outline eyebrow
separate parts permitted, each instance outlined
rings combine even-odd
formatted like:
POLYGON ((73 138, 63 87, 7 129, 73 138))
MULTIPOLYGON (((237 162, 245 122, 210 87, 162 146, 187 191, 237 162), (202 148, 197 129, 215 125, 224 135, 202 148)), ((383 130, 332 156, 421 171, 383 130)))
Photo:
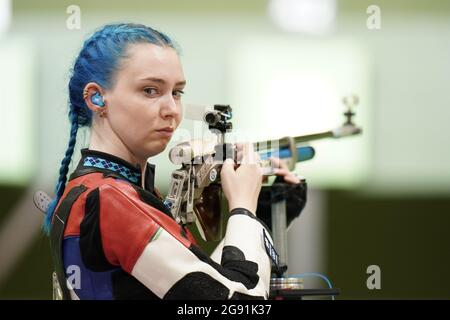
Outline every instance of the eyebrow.
MULTIPOLYGON (((141 81, 145 80, 149 80, 155 82, 163 84, 166 84, 166 81, 164 79, 153 77, 149 77, 141 79, 141 81)), ((177 86, 182 86, 186 85, 186 80, 182 80, 184 81, 180 81, 175 84, 177 86)))

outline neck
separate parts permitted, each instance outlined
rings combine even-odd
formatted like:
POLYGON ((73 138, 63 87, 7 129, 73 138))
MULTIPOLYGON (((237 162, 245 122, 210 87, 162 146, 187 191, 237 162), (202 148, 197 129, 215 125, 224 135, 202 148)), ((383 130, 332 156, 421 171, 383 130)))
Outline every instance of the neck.
POLYGON ((115 134, 99 134, 94 127, 91 131, 91 135, 90 140, 89 149, 104 152, 118 157, 136 166, 138 165, 141 169, 142 183, 142 188, 146 187, 145 186, 145 173, 147 165, 147 159, 142 159, 135 156, 123 143, 115 134), (108 139, 101 138, 103 137, 108 137, 108 139))

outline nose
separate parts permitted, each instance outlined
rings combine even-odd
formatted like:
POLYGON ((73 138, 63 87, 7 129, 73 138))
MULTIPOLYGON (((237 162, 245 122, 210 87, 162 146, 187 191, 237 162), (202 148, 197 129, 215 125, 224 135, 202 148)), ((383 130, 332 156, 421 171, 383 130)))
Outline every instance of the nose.
POLYGON ((160 111, 162 118, 166 119, 168 118, 172 118, 179 119, 181 112, 181 103, 175 99, 174 98, 172 94, 168 94, 164 96, 161 106, 160 111))

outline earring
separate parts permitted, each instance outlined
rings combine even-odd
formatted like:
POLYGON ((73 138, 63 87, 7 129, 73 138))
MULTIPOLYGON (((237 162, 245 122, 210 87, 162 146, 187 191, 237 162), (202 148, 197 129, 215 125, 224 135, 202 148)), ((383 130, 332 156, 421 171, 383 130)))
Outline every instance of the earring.
POLYGON ((85 100, 88 96, 88 90, 86 87, 83 92, 83 97, 85 100))
POLYGON ((106 111, 104 110, 102 110, 99 114, 100 117, 104 117, 106 115, 106 111))

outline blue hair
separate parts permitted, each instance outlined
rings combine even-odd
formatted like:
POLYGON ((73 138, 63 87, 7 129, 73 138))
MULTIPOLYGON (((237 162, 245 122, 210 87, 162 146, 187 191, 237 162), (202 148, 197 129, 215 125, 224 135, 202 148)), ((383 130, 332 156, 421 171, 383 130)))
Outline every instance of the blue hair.
POLYGON ((68 146, 61 164, 58 181, 55 188, 55 198, 53 198, 47 210, 43 225, 44 232, 49 234, 55 209, 61 198, 64 192, 67 179, 67 174, 75 146, 78 128, 85 126, 90 127, 92 120, 92 112, 85 103, 83 96, 84 87, 90 82, 94 82, 106 89, 110 89, 114 84, 115 75, 121 61, 126 55, 126 50, 129 44, 144 43, 149 43, 164 47, 170 47, 178 52, 176 46, 168 36, 152 28, 140 24, 123 23, 115 24, 105 25, 84 42, 83 46, 75 62, 69 84, 69 120, 71 124, 70 136, 68 146))

